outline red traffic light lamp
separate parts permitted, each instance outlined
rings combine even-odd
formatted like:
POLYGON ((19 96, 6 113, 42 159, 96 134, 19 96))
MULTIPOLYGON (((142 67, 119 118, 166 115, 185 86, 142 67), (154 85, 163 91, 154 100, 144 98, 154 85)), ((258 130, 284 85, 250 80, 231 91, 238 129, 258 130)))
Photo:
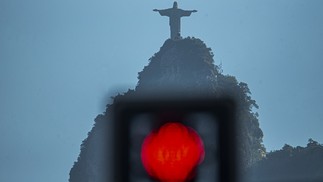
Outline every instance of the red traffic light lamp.
POLYGON ((193 177, 195 168, 203 161, 205 153, 203 143, 199 135, 191 128, 187 127, 181 123, 173 122, 168 122, 158 129, 158 130, 151 133, 145 138, 142 146, 141 155, 142 162, 144 167, 150 176, 162 182, 183 182, 193 177))

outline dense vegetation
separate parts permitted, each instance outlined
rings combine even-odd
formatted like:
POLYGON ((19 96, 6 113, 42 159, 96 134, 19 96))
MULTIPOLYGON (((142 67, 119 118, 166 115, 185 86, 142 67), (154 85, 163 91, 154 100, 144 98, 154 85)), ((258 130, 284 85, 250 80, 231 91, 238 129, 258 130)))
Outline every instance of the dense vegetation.
POLYGON ((240 142, 239 152, 242 156, 242 160, 243 166, 248 167, 263 157, 265 153, 265 149, 262 143, 263 134, 257 118, 258 114, 253 112, 253 108, 258 108, 257 102, 250 97, 251 93, 246 83, 240 82, 233 76, 222 74, 222 70, 216 65, 214 65, 213 54, 211 50, 199 39, 189 37, 179 41, 167 40, 161 48, 159 52, 154 55, 150 60, 149 65, 145 67, 143 71, 139 73, 139 81, 135 91, 149 91, 156 92, 161 90, 165 91, 165 88, 170 88, 172 92, 181 92, 181 95, 186 94, 197 94, 201 93, 219 97, 224 96, 234 97, 238 104, 238 113, 239 127, 241 136, 237 138, 240 142))
POLYGON ((301 147, 299 146, 295 147, 285 144, 281 150, 273 151, 267 154, 266 158, 260 161, 252 167, 252 178, 254 182, 271 181, 273 182, 278 181, 301 181, 305 182, 314 181, 323 181, 323 145, 311 139, 310 138, 306 147, 301 147))
MULTIPOLYGON (((239 151, 241 154, 241 161, 245 169, 251 166, 263 158, 266 151, 262 143, 263 134, 257 118, 258 114, 253 112, 253 109, 258 107, 255 101, 250 96, 251 93, 246 83, 240 82, 233 76, 222 74, 222 70, 214 64, 213 55, 212 51, 199 39, 189 37, 181 40, 167 40, 161 48, 150 60, 149 64, 138 75, 139 80, 136 88, 116 97, 124 97, 124 95, 135 95, 141 93, 147 94, 156 92, 186 95, 188 96, 201 93, 218 97, 225 96, 231 96, 238 102, 238 115, 240 134, 237 138, 239 141, 239 151)), ((108 105, 105 113, 98 116, 95 120, 94 126, 81 146, 81 152, 77 161, 74 165, 70 172, 70 182, 95 182, 106 181, 110 174, 108 173, 109 169, 108 165, 112 157, 108 149, 112 139, 110 134, 112 126, 110 105, 108 105)))

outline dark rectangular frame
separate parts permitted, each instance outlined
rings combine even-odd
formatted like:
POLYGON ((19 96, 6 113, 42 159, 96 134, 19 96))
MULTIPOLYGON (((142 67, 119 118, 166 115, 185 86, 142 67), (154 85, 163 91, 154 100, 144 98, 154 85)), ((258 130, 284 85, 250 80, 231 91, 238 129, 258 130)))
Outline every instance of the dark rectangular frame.
POLYGON ((114 138, 113 167, 114 181, 119 182, 130 182, 129 171, 130 162, 129 153, 129 146, 130 142, 129 135, 129 127, 131 119, 137 115, 142 113, 157 114, 161 112, 167 112, 167 111, 184 113, 199 112, 207 112, 219 119, 218 125, 219 127, 218 145, 219 151, 219 172, 220 182, 237 182, 237 168, 236 127, 236 103, 231 99, 196 98, 170 99, 172 98, 148 98, 122 97, 117 99, 116 98, 113 105, 114 115, 114 138))

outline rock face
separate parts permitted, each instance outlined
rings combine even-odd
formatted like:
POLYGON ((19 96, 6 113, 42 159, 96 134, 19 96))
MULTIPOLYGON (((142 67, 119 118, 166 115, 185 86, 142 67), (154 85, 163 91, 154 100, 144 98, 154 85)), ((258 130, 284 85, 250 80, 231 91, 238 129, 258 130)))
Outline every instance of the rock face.
MULTIPOLYGON (((201 93, 218 97, 229 95, 238 101, 238 115, 240 134, 237 138, 239 138, 239 151, 241 155, 242 163, 245 168, 250 166, 262 158, 265 152, 262 142, 263 133, 259 126, 257 114, 252 111, 253 107, 258 108, 254 100, 251 99, 250 92, 246 83, 238 82, 235 77, 227 75, 223 75, 219 67, 214 65, 213 54, 200 39, 192 38, 187 38, 179 40, 166 40, 160 51, 151 58, 149 63, 139 74, 138 78, 139 80, 136 88, 116 97, 123 97, 126 95, 132 95, 157 92, 164 93, 180 94, 188 96, 201 93)), ((112 126, 111 117, 111 105, 108 105, 105 113, 97 116, 94 126, 88 134, 88 137, 82 142, 80 154, 78 158, 70 172, 70 182, 96 182, 111 181, 111 174, 108 172, 110 168, 108 165, 112 158, 109 148, 109 144, 112 140, 111 130, 112 126)))

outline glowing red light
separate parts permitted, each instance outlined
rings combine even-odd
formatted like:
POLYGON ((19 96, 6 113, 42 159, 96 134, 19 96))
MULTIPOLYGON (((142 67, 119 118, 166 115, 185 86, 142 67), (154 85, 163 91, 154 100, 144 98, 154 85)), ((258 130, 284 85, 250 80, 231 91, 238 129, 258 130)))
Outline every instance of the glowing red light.
POLYGON ((145 139, 142 146, 141 155, 142 162, 144 167, 149 175, 163 182, 182 182, 187 180, 192 177, 194 173, 194 169, 201 163, 204 158, 204 152, 205 154, 203 143, 201 139, 197 133, 191 128, 185 126, 179 123, 171 122, 164 125, 157 131, 150 133, 145 139))

